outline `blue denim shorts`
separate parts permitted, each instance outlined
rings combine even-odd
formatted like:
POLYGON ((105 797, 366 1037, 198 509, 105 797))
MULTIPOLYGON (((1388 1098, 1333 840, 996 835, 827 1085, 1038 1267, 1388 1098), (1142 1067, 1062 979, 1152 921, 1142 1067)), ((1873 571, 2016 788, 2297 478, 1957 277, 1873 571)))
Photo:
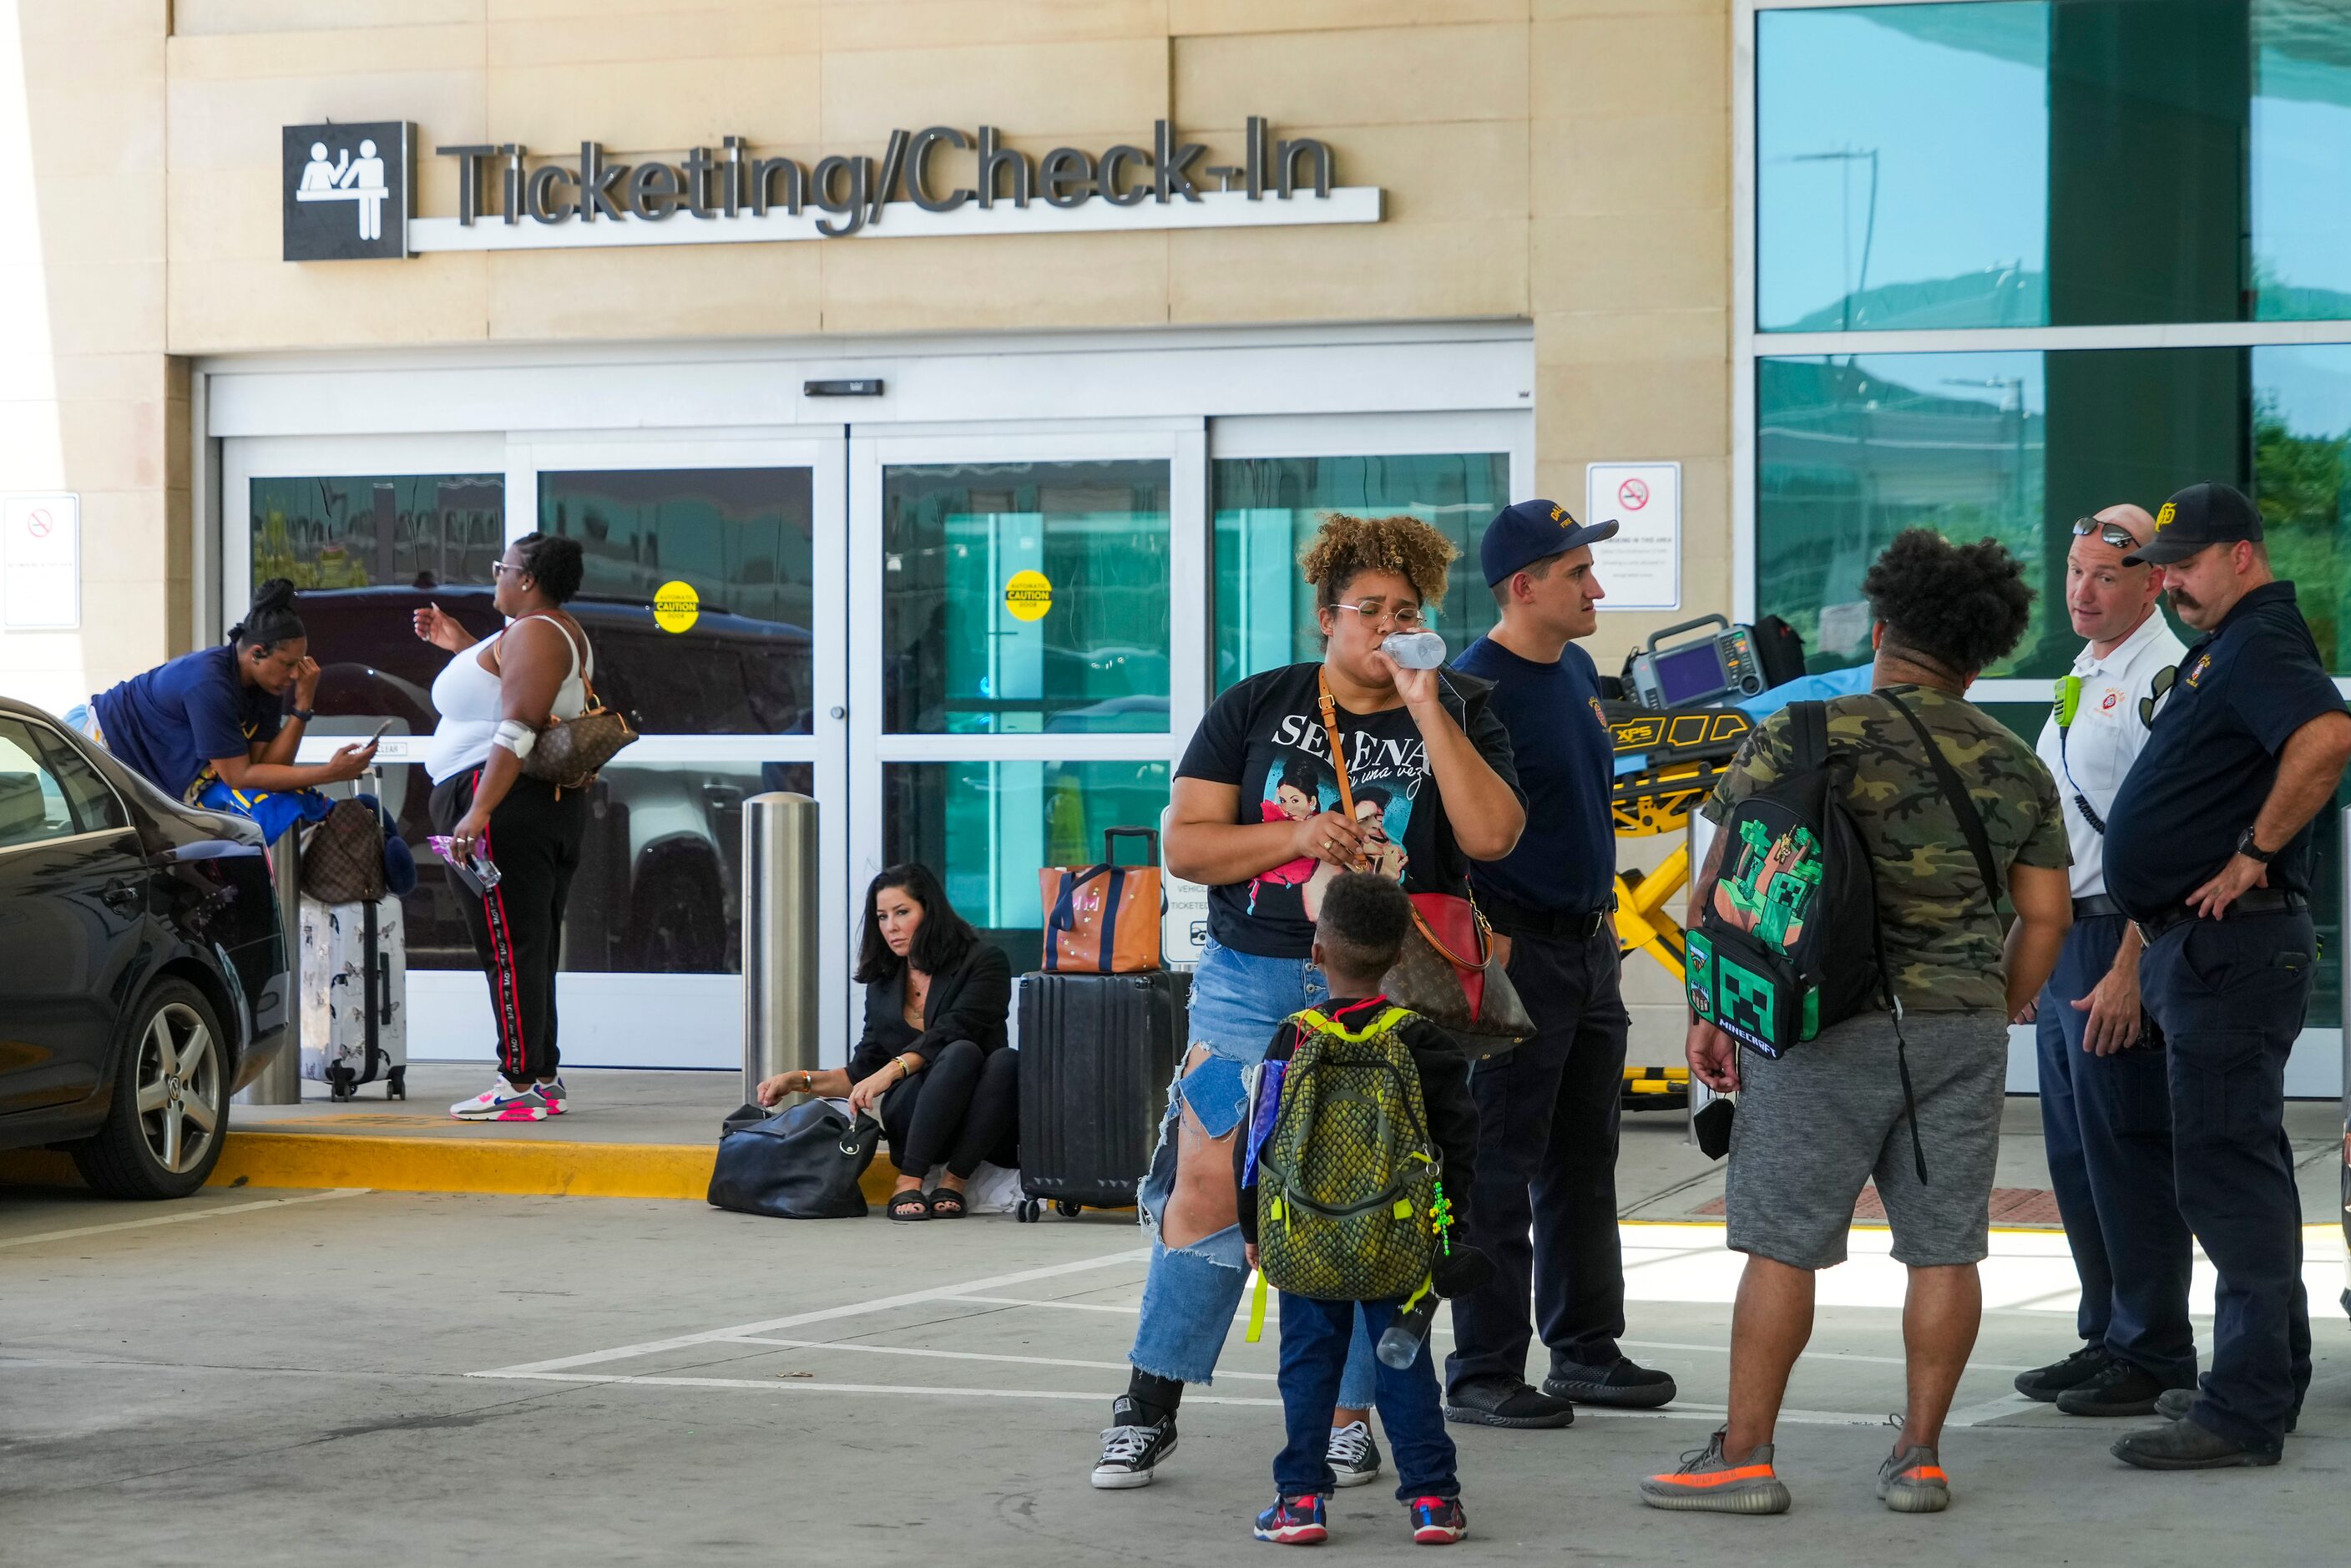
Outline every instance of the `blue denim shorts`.
POLYGON ((1188 1039, 1191 1045, 1206 1047, 1210 1054, 1192 1074, 1178 1073, 1176 1091, 1210 1136, 1221 1138, 1238 1124, 1244 1112, 1245 1071, 1261 1061, 1280 1024, 1296 1011, 1328 1001, 1329 993, 1322 970, 1310 961, 1266 957, 1226 948, 1211 939, 1206 946, 1190 988, 1188 1039))

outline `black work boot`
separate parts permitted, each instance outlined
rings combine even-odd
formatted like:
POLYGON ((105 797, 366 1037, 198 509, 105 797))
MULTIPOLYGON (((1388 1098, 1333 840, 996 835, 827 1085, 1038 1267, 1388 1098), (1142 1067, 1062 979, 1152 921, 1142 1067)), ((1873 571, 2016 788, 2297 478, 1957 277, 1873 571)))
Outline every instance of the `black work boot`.
POLYGON ((2063 1414, 2085 1416, 2122 1416, 2156 1414, 2158 1397, 2166 1391, 2160 1380, 2134 1364, 2117 1358, 2111 1360, 2092 1377, 2059 1394, 2054 1404, 2063 1414))
POLYGON ((1448 1422, 1523 1429, 1564 1427, 1573 1424, 1573 1403, 1507 1377, 1478 1378, 1447 1394, 1442 1414, 1448 1422))
MULTIPOLYGON (((2198 1389, 2192 1386, 2167 1390, 2156 1398, 2155 1414, 2168 1420, 2185 1419, 2197 1400, 2198 1389)), ((2285 1432, 2292 1435, 2297 1428, 2300 1406, 2298 1402, 2288 1413, 2283 1427, 2285 1432)))
POLYGON ((1625 1408, 1655 1408, 1674 1400, 1678 1388, 1673 1376, 1660 1370, 1645 1368, 1621 1354, 1606 1364, 1583 1364, 1554 1357, 1551 1373, 1542 1385, 1543 1394, 1592 1405, 1625 1408))
POLYGON ((2279 1462, 2279 1454, 2249 1448, 2189 1420, 2184 1419, 2130 1434, 2114 1444, 2111 1450, 2119 1460, 2138 1468, 2161 1470, 2178 1470, 2273 1466, 2279 1462))
POLYGON ((2087 1343, 2060 1361, 2020 1374, 2013 1380, 2017 1391, 2029 1398, 2043 1403, 2053 1402, 2062 1392, 2078 1385, 2098 1374, 2113 1358, 2102 1342, 2087 1343))

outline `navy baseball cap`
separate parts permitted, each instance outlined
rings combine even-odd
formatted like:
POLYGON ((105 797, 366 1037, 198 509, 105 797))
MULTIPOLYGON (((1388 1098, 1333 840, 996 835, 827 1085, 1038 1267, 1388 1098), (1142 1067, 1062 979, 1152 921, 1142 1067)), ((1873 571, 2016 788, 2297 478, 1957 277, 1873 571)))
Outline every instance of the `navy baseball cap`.
POLYGON ((2154 536, 2144 545, 2124 558, 2126 564, 2165 565, 2182 560, 2212 544, 2241 540, 2259 541, 2264 538, 2262 518, 2252 500, 2228 485, 2207 483, 2182 489, 2164 503, 2157 515, 2154 536))
POLYGON ((1489 588, 1540 560, 1612 538, 1619 531, 1615 519, 1591 525, 1581 524, 1563 507, 1549 500, 1536 499, 1516 503, 1499 513, 1486 528, 1480 547, 1480 562, 1489 588))

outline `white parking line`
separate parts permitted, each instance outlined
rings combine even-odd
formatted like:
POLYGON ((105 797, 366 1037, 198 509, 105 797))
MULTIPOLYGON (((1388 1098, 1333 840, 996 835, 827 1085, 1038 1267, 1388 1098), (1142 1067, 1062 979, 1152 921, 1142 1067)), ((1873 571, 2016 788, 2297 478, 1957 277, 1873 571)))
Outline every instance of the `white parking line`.
POLYGON ((346 1188, 237 1204, 193 1207, 164 1215, 0 1239, 0 1248, 14 1248, 138 1228, 193 1222, 271 1208, 360 1196, 373 1189, 346 1188))
MULTIPOLYGON (((840 1342, 821 1342, 742 1335, 726 1343, 801 1349, 846 1351, 865 1354, 967 1361, 1128 1372, 1132 1364, 1124 1360, 1112 1362, 951 1351, 840 1342)), ((1219 1370, 1219 1377, 1264 1382, 1277 1381, 1275 1375, 1219 1370)))
POLYGON ((559 1372, 575 1367, 622 1360, 827 1321, 872 1314, 901 1307, 953 1299, 959 1294, 1093 1270, 1147 1259, 1150 1249, 1139 1248, 1072 1262, 1014 1272, 695 1333, 472 1374, 476 1376, 516 1376, 559 1372))

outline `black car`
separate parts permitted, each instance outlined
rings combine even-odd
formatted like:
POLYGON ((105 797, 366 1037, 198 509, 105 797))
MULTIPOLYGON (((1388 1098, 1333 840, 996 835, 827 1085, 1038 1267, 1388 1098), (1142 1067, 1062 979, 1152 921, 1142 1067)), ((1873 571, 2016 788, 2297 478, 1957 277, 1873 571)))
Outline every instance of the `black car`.
POLYGON ((106 1196, 132 1198, 183 1197, 203 1185, 219 1158, 228 1128, 231 1097, 292 1042, 294 1014, 284 934, 261 835, 250 821, 180 806, 68 726, 31 706, 0 697, 0 1149, 46 1145, 68 1149, 89 1185, 106 1196))

